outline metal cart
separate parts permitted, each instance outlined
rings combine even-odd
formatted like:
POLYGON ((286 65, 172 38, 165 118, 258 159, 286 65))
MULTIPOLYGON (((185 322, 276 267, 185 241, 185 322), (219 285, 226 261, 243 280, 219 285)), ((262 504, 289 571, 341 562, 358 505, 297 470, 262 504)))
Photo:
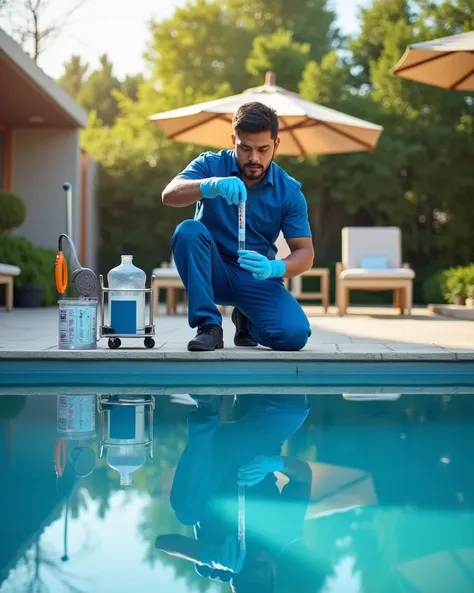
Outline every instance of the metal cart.
POLYGON ((155 276, 151 276, 151 287, 143 289, 112 289, 104 287, 103 275, 99 275, 100 289, 100 297, 99 301, 100 319, 100 323, 99 332, 100 338, 104 337, 108 337, 108 346, 112 349, 116 349, 120 347, 121 343, 121 338, 144 338, 144 344, 146 348, 152 348, 156 345, 153 336, 155 336, 155 329, 153 317, 153 290, 155 276), (105 325, 105 293, 109 292, 118 292, 123 293, 130 292, 134 293, 139 292, 149 293, 149 316, 148 323, 144 328, 144 333, 138 334, 117 334, 112 327, 105 325))

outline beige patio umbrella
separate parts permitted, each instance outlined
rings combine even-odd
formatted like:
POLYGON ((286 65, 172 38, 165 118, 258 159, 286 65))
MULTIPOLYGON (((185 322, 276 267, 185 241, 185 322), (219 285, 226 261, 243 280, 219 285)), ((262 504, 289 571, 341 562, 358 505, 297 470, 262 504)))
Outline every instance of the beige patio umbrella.
POLYGON ((408 47, 404 55, 391 72, 397 76, 450 90, 463 91, 474 91, 474 31, 466 33, 415 44, 408 47))
POLYGON ((276 85, 274 73, 267 73, 265 84, 248 90, 241 94, 152 115, 148 119, 156 123, 164 132, 167 137, 177 142, 208 146, 221 149, 229 146, 232 129, 232 116, 239 106, 248 102, 261 102, 275 109, 279 118, 281 144, 279 150, 279 154, 292 156, 345 153, 374 150, 382 132, 382 127, 305 100, 297 94, 288 91, 276 85))

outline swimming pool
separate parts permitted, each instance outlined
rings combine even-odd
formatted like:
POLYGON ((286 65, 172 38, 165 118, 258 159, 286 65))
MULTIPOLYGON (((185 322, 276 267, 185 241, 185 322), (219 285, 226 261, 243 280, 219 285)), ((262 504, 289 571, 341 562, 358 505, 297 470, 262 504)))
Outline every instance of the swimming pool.
POLYGON ((474 360, 462 360, 452 361, 434 360, 426 362, 395 360, 390 362, 382 361, 353 360, 349 361, 303 359, 249 360, 217 360, 205 355, 173 360, 131 359, 114 360, 82 357, 71 360, 66 358, 0 359, 0 390, 15 387, 55 387, 60 389, 64 386, 91 388, 100 387, 161 388, 165 391, 171 388, 214 387, 234 389, 257 385, 263 387, 303 388, 354 385, 379 386, 474 386, 474 360))
POLYGON ((238 593, 416 593, 471 593, 474 589, 474 477, 471 466, 474 449, 474 389, 453 384, 449 387, 434 383, 430 388, 406 384, 397 392, 384 382, 370 388, 352 384, 339 391, 331 385, 310 396, 293 385, 291 395, 249 384, 242 394, 218 396, 227 389, 197 384, 186 390, 114 386, 96 391, 76 385, 71 387, 38 386, 4 388, 0 397, 0 593, 34 593, 164 591, 168 593, 229 592, 231 575, 238 593), (223 541, 236 541, 236 557, 222 556, 223 541), (233 564, 237 574, 203 562, 233 564), (239 498, 238 479, 247 483, 239 498), (258 455, 265 459, 249 466, 258 455))

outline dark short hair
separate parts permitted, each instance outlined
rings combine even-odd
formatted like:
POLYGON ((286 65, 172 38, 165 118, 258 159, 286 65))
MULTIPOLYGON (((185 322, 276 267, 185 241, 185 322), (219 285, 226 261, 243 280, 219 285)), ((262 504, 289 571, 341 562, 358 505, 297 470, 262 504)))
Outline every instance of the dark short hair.
POLYGON ((275 110, 259 102, 250 102, 240 106, 234 114, 232 122, 234 134, 241 132, 248 133, 258 133, 269 130, 271 132, 271 136, 274 140, 278 137, 279 127, 278 117, 275 110))

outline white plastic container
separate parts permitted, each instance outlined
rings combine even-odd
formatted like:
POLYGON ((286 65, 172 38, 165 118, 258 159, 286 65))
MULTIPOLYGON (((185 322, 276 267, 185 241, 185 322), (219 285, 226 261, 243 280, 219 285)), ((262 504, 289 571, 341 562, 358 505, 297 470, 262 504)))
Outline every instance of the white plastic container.
MULTIPOLYGON (((115 334, 143 334, 145 326, 145 292, 116 292, 113 290, 109 293, 110 319, 110 325, 115 334)), ((120 265, 110 270, 107 277, 109 289, 126 289, 130 290, 137 289, 141 290, 145 289, 146 283, 146 275, 144 271, 134 265, 132 255, 122 255, 120 265)))

